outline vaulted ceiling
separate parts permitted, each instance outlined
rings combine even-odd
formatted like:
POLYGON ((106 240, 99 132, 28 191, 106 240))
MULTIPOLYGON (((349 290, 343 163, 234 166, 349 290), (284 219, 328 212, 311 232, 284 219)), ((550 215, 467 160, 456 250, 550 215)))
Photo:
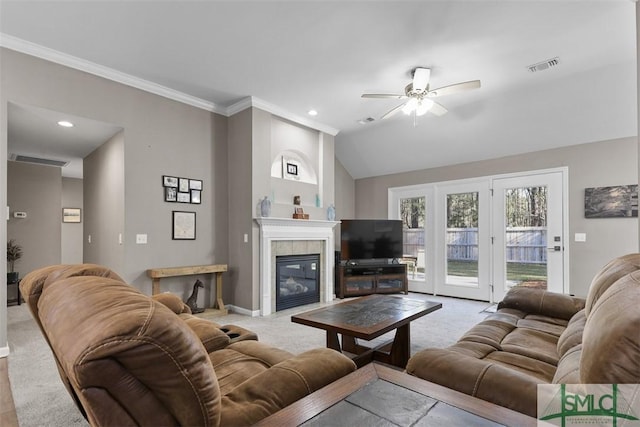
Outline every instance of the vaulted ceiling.
POLYGON ((336 129, 336 155, 354 178, 366 177, 466 162, 569 145, 637 135, 636 4, 630 0, 573 1, 311 1, 86 1, 0 1, 0 42, 7 47, 17 40, 33 44, 178 91, 210 104, 213 110, 223 112, 249 95, 323 128, 336 129), (431 88, 469 80, 481 79, 481 88, 437 98, 450 111, 440 118, 430 114, 416 118, 399 114, 382 121, 379 117, 402 101, 360 98, 362 93, 402 93, 411 79, 410 70, 417 66, 431 67, 431 88), (535 72, 529 71, 528 66, 558 57, 557 65, 535 72), (310 108, 319 111, 316 117, 306 116, 310 108), (366 125, 358 122, 370 118, 366 125))

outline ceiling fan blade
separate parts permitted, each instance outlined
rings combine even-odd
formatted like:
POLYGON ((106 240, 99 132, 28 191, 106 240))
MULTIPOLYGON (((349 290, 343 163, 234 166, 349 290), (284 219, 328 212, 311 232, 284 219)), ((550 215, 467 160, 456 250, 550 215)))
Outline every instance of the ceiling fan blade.
POLYGON ((440 104, 436 102, 434 102, 432 106, 428 111, 437 116, 442 116, 448 112, 448 111, 445 107, 440 104))
POLYGON ((473 80, 475 81, 470 81, 454 84, 431 90, 428 92, 427 96, 432 97, 436 97, 473 89, 480 88, 480 80, 473 80))
POLYGON ((386 119, 394 115, 403 108, 406 103, 403 103, 395 107, 386 113, 381 117, 381 120, 386 119))
POLYGON ((404 99, 408 97, 406 95, 396 94, 362 94, 361 97, 364 98, 372 98, 376 99, 380 98, 385 99, 404 99))
POLYGON ((413 91, 417 93, 421 93, 425 91, 428 85, 430 78, 430 69, 426 68, 415 68, 413 75, 413 80, 412 85, 413 91))

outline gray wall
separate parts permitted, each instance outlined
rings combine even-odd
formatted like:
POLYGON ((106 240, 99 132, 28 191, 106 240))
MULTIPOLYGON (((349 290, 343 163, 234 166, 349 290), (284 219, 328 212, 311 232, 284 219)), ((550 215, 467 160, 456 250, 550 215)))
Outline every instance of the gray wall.
POLYGON ((16 263, 16 269, 22 278, 32 270, 52 264, 59 264, 61 260, 62 180, 60 167, 54 167, 14 162, 7 162, 8 177, 7 184, 7 200, 11 210, 11 216, 7 224, 7 234, 9 239, 15 239, 23 248, 23 258, 16 263), (26 212, 28 217, 22 219, 12 217, 15 211, 26 212))
POLYGON ((122 130, 87 156, 83 161, 84 195, 85 206, 84 215, 84 236, 83 241, 84 262, 105 265, 117 272, 125 271, 124 258, 124 246, 123 242, 125 209, 124 210, 125 188, 124 163, 124 134, 122 130))
MULTIPOLYGON (((147 268, 218 263, 227 263, 227 209, 213 209, 227 204, 227 191, 226 118, 218 115, 89 74, 3 48, 0 52, 2 78, 0 90, 1 120, 6 124, 8 102, 37 106, 114 124, 123 128, 125 137, 124 148, 124 219, 118 227, 122 228, 124 258, 118 271, 124 278, 147 294, 151 294, 151 282, 145 272, 147 268), (202 205, 187 205, 164 202, 161 181, 162 175, 167 175, 203 179, 202 205), (188 210, 197 212, 197 241, 172 241, 171 236, 171 210, 188 210), (138 232, 148 234, 148 245, 135 245, 135 236, 138 232)), ((186 292, 186 283, 179 279, 162 279, 163 290, 175 292, 183 296, 186 292)), ((0 160, 6 160, 7 143, 6 126, 2 126, 0 137, 0 160)), ((4 194, 4 175, 0 186, 4 194)), ((0 193, 0 202, 4 201, 5 195, 0 193)), ((89 207, 85 199, 85 213, 89 207)), ((206 283, 211 281, 208 277, 203 277, 206 283)))
POLYGON ((62 177, 62 208, 81 208, 81 223, 62 223, 61 230, 61 264, 75 264, 83 262, 83 230, 84 226, 83 191, 83 180, 75 178, 62 177))
POLYGON ((228 285, 223 290, 223 296, 241 307, 254 307, 251 291, 254 273, 252 269, 253 249, 253 243, 257 237, 253 235, 252 228, 253 218, 257 201, 252 199, 252 117, 254 108, 249 108, 242 111, 228 118, 228 164, 234 165, 229 172, 230 176, 228 188, 228 231, 229 263, 230 267, 228 285), (245 233, 249 242, 243 242, 245 233))
POLYGON ((633 184, 638 183, 638 150, 636 138, 625 138, 606 142, 585 144, 490 160, 378 177, 356 180, 356 216, 360 218, 387 218, 388 188, 417 184, 435 182, 565 166, 569 169, 569 186, 570 292, 584 297, 596 271, 614 257, 638 250, 638 219, 632 218, 584 219, 584 188, 633 184), (587 241, 583 243, 572 242, 575 232, 587 233, 587 241))
MULTIPOLYGON (((336 157, 335 162, 335 196, 336 220, 355 218, 355 181, 339 160, 336 157)), ((340 249, 340 227, 339 225, 334 228, 335 246, 337 251, 340 249)))

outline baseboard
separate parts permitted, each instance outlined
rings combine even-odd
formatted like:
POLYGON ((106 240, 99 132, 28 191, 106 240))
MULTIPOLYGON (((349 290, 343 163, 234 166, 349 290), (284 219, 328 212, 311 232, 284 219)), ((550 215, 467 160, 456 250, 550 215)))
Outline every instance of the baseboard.
POLYGON ((8 345, 4 347, 0 347, 0 358, 4 358, 8 356, 10 352, 9 347, 8 345))
POLYGON ((260 316, 260 310, 253 310, 255 311, 250 310, 240 307, 228 304, 224 306, 231 312, 248 316, 252 317, 256 317, 260 316))

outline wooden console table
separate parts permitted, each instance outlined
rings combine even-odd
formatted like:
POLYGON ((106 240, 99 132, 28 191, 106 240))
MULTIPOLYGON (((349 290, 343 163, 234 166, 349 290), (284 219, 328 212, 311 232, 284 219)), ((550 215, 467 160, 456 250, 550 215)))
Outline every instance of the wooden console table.
POLYGON ((216 302, 214 308, 218 311, 220 315, 227 314, 228 312, 224 305, 222 295, 222 273, 228 271, 227 264, 219 264, 217 265, 204 265, 180 267, 160 268, 154 268, 146 270, 148 277, 152 278, 152 283, 153 287, 152 292, 153 295, 160 293, 160 278, 206 274, 215 274, 216 278, 216 302))

